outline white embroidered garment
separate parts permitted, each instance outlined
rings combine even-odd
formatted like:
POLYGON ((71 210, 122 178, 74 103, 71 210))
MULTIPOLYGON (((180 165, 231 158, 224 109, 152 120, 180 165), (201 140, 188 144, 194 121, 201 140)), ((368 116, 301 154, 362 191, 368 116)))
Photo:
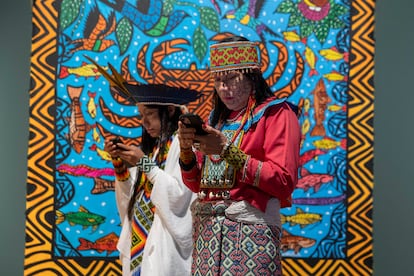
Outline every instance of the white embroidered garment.
MULTIPOLYGON (((141 266, 141 275, 145 276, 149 275, 154 276, 174 275, 181 276, 191 275, 191 255, 193 246, 192 239, 192 219, 189 207, 196 196, 183 184, 179 165, 178 161, 179 157, 179 140, 175 137, 172 142, 166 162, 164 170, 156 166, 146 175, 152 184, 154 184, 151 195, 151 200, 155 207, 154 220, 145 245, 143 259, 141 266)), ((135 183, 137 174, 136 167, 129 168, 131 177, 126 181, 123 182, 117 181, 115 187, 117 205, 122 224, 122 229, 117 247, 120 253, 120 258, 123 264, 123 276, 131 275, 129 268, 131 235, 130 224, 127 213, 129 200, 133 192, 133 183, 135 183)))

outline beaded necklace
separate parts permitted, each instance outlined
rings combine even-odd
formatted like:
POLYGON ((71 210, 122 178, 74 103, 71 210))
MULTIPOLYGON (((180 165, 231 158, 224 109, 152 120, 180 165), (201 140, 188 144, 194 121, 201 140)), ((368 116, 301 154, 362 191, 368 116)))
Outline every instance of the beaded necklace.
MULTIPOLYGON (((248 102, 247 106, 241 110, 237 116, 232 119, 231 120, 235 121, 242 113, 242 112, 246 111, 241 120, 240 126, 238 128, 230 141, 232 145, 236 139, 239 135, 241 131, 246 123, 249 117, 249 114, 253 109, 255 105, 255 100, 253 96, 250 96, 248 102)), ((216 163, 221 161, 223 159, 218 155, 210 155, 209 157, 212 162, 216 163)), ((220 125, 219 129, 223 126, 221 125, 220 125)), ((229 122, 228 119, 227 122, 229 122)))
POLYGON ((241 109, 237 115, 230 119, 226 119, 226 122, 231 123, 231 122, 235 122, 241 115, 245 110, 246 112, 247 107, 243 107, 245 108, 241 109))

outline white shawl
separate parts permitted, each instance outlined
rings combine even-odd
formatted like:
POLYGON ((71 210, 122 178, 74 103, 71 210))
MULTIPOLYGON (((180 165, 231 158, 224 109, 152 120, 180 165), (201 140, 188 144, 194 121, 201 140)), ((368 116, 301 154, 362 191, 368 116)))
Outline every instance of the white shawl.
MULTIPOLYGON (((184 276, 191 274, 191 257, 193 245, 192 238, 192 220, 190 206, 195 196, 184 184, 182 180, 180 167, 178 162, 180 152, 178 139, 174 136, 167 158, 164 170, 156 166, 146 175, 151 183, 153 183, 153 189, 151 195, 151 200, 155 207, 154 220, 148 236, 144 249, 143 259, 141 267, 141 275, 161 276, 170 275, 184 276)), ((130 224, 127 212, 129 200, 132 195, 133 191, 132 187, 136 180, 138 170, 134 167, 130 169, 130 178, 125 182, 116 181, 115 188, 117 206, 122 224, 122 230, 117 247, 120 253, 120 257, 123 264, 123 275, 130 275, 129 269, 130 253, 130 241, 131 237, 130 224)))

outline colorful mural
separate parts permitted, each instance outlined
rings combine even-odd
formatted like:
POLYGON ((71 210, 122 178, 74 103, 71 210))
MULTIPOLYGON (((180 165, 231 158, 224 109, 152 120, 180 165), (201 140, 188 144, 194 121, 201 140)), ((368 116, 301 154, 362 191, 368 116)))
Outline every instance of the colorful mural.
POLYGON ((211 108, 212 86, 208 69, 208 45, 232 33, 260 42, 262 69, 265 77, 275 94, 300 106, 302 135, 299 181, 293 195, 293 206, 282 210, 283 235, 282 242, 284 275, 372 275, 373 130, 373 107, 374 1, 328 0, 212 1, 110 0, 45 0, 33 2, 33 24, 30 102, 30 133, 28 161, 25 275, 121 275, 121 269, 115 245, 121 228, 115 204, 113 167, 103 145, 104 138, 115 134, 128 144, 139 143, 141 127, 137 107, 110 91, 108 83, 90 59, 109 71, 116 70, 127 80, 142 83, 165 83, 172 86, 190 87, 201 92, 203 97, 188 106, 190 111, 198 113, 205 119, 211 108))

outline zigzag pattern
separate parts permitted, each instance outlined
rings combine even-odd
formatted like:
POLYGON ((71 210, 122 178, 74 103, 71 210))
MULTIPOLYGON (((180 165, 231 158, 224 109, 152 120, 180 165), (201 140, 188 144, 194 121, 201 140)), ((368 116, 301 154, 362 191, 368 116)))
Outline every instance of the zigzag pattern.
POLYGON ((374 73, 374 49, 375 42, 373 38, 374 30, 374 11, 375 1, 357 1, 352 4, 352 37, 351 52, 354 57, 351 61, 350 80, 349 125, 349 137, 352 143, 349 147, 349 185, 354 192, 349 199, 349 207, 348 233, 353 239, 349 241, 350 246, 348 252, 349 259, 359 275, 372 275, 372 257, 373 259, 372 244, 373 183, 373 149, 374 131, 373 127, 374 91, 373 81, 374 73))
MULTIPOLYGON (((54 145, 55 141, 54 116, 50 113, 55 104, 55 73, 56 62, 52 57, 56 56, 57 47, 56 40, 57 34, 59 1, 35 1, 33 5, 33 24, 30 105, 28 163, 26 219, 26 241, 24 271, 24 275, 121 275, 121 267, 118 258, 96 259, 60 259, 54 256, 53 238, 54 218, 54 162, 54 145)), ((372 241, 373 183, 373 107, 374 43, 374 16, 375 0, 364 1, 353 0, 351 13, 352 19, 350 60, 348 116, 348 172, 349 180, 348 209, 347 232, 348 238, 346 260, 284 258, 283 263, 284 275, 372 275, 372 241)), ((172 80, 167 80, 167 84, 186 86, 200 85, 197 89, 205 93, 201 99, 189 106, 190 111, 198 111, 205 119, 211 108, 212 88, 209 84, 209 74, 195 70, 178 70, 170 74, 172 80)), ((161 52, 153 65, 154 72, 161 72, 160 60, 165 53, 161 52)), ((285 87, 283 94, 294 90, 294 87, 285 87)), ((145 53, 138 60, 143 62, 145 53)), ((144 76, 148 81, 151 82, 150 76, 144 76)), ((294 83, 301 82, 298 76, 294 83)), ((297 64, 303 67, 303 60, 297 64)), ((114 120, 122 120, 116 117, 110 118, 114 120)), ((98 124, 99 130, 104 131, 98 124)), ((296 69, 303 72, 303 68, 296 69)), ((138 70, 141 64, 137 64, 138 70)))
POLYGON ((29 124, 30 138, 28 152, 28 166, 26 216, 26 242, 24 268, 24 275, 121 275, 121 267, 119 261, 112 258, 98 260, 82 261, 82 265, 75 259, 58 260, 53 255, 53 241, 52 230, 54 226, 54 173, 53 167, 54 163, 54 117, 50 112, 55 103, 55 69, 56 61, 50 59, 56 52, 57 47, 56 43, 58 16, 54 1, 35 1, 33 5, 33 14, 32 21, 33 27, 31 69, 30 114, 29 124))
POLYGON ((25 261, 25 269, 29 274, 33 269, 37 270, 38 267, 31 268, 32 264, 43 258, 39 257, 40 252, 50 251, 52 238, 51 233, 52 224, 45 217, 39 214, 53 212, 53 189, 50 189, 53 183, 53 176, 50 161, 53 157, 53 118, 48 112, 48 108, 54 104, 54 89, 53 85, 54 71, 54 67, 49 66, 45 61, 50 54, 50 50, 55 51, 55 44, 56 38, 54 35, 57 24, 56 19, 57 15, 55 10, 37 6, 33 8, 33 23, 35 31, 33 35, 33 41, 34 49, 32 53, 30 104, 30 117, 29 124, 30 138, 28 152, 28 158, 29 162, 27 183, 28 187, 26 209, 26 238, 25 261), (48 21, 44 21, 47 18, 53 19, 48 21))
POLYGON ((283 263, 284 275, 372 275, 372 260, 373 256, 372 245, 373 179, 373 119, 373 107, 374 44, 373 34, 374 30, 374 14, 375 0, 370 1, 352 1, 351 57, 352 55, 349 85, 350 102, 348 104, 348 148, 349 165, 348 169, 350 193, 348 199, 348 235, 347 260, 340 261, 336 260, 321 260, 315 261, 292 259, 285 259, 283 263))

